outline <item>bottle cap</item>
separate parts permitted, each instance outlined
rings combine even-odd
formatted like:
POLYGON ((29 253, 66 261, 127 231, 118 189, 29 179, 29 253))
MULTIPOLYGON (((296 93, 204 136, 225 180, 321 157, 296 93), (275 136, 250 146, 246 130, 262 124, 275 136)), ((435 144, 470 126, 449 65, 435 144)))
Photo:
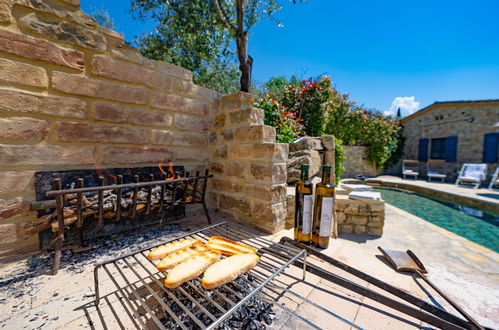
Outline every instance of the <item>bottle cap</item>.
POLYGON ((329 172, 330 174, 331 170, 331 166, 327 165, 324 165, 323 167, 323 171, 325 172, 329 172))
POLYGON ((309 169, 309 165, 305 164, 301 165, 301 171, 307 171, 307 173, 309 169))

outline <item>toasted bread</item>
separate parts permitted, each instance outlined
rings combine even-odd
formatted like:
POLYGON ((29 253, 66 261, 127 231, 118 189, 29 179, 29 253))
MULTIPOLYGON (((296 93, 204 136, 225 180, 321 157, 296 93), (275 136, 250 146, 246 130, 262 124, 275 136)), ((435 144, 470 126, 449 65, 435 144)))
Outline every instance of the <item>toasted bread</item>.
POLYGON ((176 288, 182 284, 199 276, 207 268, 212 264, 218 260, 221 254, 217 252, 210 251, 208 252, 203 252, 187 259, 177 265, 171 269, 166 278, 164 283, 167 288, 176 288))
POLYGON ((202 252, 209 251, 209 247, 204 244, 198 244, 196 245, 179 250, 172 253, 163 258, 160 263, 156 265, 157 269, 160 271, 164 271, 172 268, 183 261, 190 257, 194 256, 202 252))
POLYGON ((240 254, 238 255, 234 255, 221 260, 208 267, 204 274, 201 284, 206 289, 213 289, 236 279, 240 275, 245 273, 252 269, 259 261, 260 257, 254 254, 240 254))
POLYGON ((197 244, 202 242, 198 239, 185 239, 166 244, 153 249, 149 253, 147 258, 150 260, 157 260, 163 258, 169 254, 181 249, 197 244))
POLYGON ((230 256, 238 254, 256 254, 256 250, 248 245, 237 242, 232 241, 223 237, 217 236, 212 236, 206 244, 208 245, 211 250, 221 252, 223 255, 230 256))

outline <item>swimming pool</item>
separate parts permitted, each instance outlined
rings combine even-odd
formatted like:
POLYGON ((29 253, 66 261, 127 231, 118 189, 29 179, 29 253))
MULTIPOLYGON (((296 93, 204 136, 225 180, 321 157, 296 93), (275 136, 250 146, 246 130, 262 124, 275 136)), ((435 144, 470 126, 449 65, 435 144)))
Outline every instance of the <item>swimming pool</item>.
POLYGON ((461 205, 449 202, 445 202, 431 198, 412 192, 386 188, 375 187, 374 190, 380 192, 384 201, 394 206, 419 217, 425 220, 476 243, 488 248, 499 253, 499 215, 495 215, 461 205))

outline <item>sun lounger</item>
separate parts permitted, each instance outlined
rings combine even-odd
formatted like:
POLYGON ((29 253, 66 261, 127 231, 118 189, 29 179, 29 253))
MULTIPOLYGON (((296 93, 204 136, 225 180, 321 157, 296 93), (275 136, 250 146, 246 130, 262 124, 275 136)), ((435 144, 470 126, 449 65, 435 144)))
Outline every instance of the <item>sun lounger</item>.
POLYGON ((488 188, 492 190, 496 184, 497 185, 499 186, 499 167, 497 167, 493 175, 488 188))
POLYGON ((487 171, 487 164, 463 164, 463 165, 458 175, 455 185, 464 184, 469 184, 473 185, 476 190, 480 186, 481 182, 485 180, 487 171))
POLYGON ((426 164, 427 168, 427 176, 429 183, 433 177, 433 179, 440 179, 442 183, 443 182, 445 181, 446 176, 447 175, 440 172, 436 169, 438 165, 445 164, 443 161, 439 160, 428 160, 426 164))
POLYGON ((404 179, 406 179, 406 176, 413 176, 416 181, 419 174, 419 172, 415 170, 417 170, 419 163, 418 161, 414 160, 403 160, 402 165, 402 174, 404 179))

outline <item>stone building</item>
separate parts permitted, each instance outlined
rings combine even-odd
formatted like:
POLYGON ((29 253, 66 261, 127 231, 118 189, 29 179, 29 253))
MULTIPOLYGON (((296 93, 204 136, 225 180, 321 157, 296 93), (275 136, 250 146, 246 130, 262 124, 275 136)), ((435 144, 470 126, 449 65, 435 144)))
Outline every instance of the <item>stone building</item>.
POLYGON ((447 174, 447 181, 455 180, 457 174, 463 163, 489 163, 488 181, 498 162, 499 129, 496 125, 499 121, 499 100, 454 101, 436 102, 401 120, 405 139, 404 159, 419 160, 419 173, 426 176, 427 168, 426 164, 430 159, 433 167, 429 170, 435 170, 447 174))

